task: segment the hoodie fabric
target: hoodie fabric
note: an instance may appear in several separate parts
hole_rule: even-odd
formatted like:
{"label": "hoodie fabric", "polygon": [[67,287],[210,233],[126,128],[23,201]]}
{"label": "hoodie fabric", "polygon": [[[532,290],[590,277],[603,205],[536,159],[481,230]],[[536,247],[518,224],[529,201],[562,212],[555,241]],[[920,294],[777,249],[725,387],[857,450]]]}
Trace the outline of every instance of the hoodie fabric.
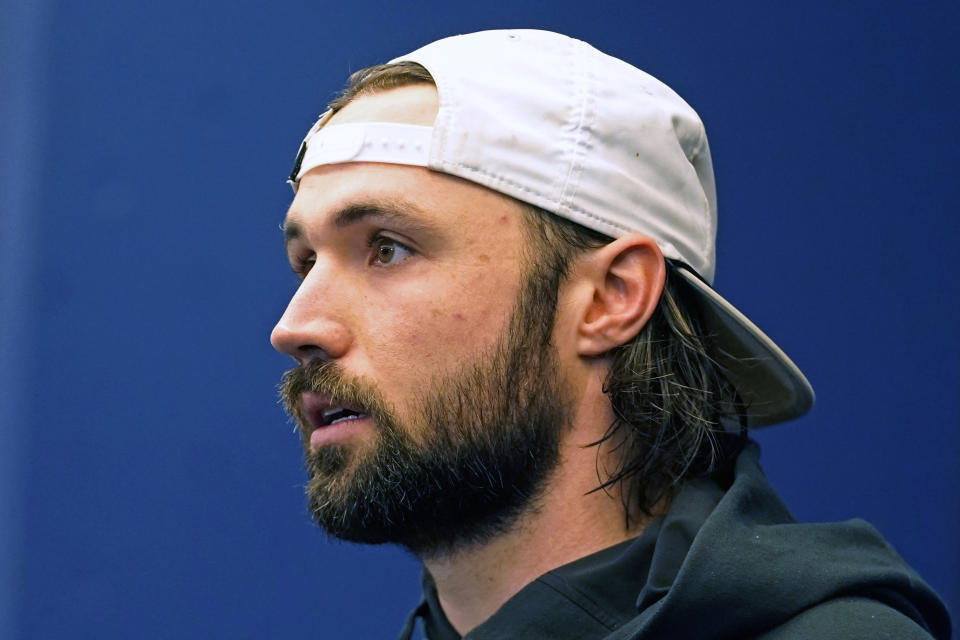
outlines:
{"label": "hoodie fabric", "polygon": [[[872,526],[862,520],[825,524],[796,524],[758,465],[759,447],[751,442],[738,457],[728,489],[712,478],[690,481],[677,493],[667,513],[651,522],[640,536],[548,572],[522,589],[482,624],[464,636],[464,640],[523,639],[713,639],[758,638],[773,640],[808,638],[877,639],[950,638],[950,621],[945,607],[919,576],[907,566]],[[445,618],[430,576],[424,571],[422,602],[411,614],[399,638],[408,640],[419,617],[427,640],[457,640],[461,638]]]}

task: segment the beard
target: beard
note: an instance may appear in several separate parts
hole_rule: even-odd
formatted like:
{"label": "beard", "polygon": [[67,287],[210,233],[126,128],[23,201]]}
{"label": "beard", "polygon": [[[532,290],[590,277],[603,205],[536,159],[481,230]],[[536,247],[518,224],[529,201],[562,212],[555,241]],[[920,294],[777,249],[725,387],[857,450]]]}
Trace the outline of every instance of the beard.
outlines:
{"label": "beard", "polygon": [[[451,553],[488,541],[510,528],[526,510],[533,509],[559,459],[560,435],[569,421],[569,409],[551,341],[557,288],[537,277],[528,277],[505,331],[490,350],[453,373],[430,381],[412,402],[409,424],[404,424],[369,381],[347,377],[334,362],[314,361],[286,372],[280,387],[281,399],[300,430],[309,480],[306,488],[308,508],[321,528],[337,539],[372,544],[395,543],[423,558]],[[329,445],[312,452],[309,445],[310,429],[300,410],[300,394],[308,391],[330,395],[339,403],[361,408],[376,427],[371,446]],[[410,434],[420,434],[420,443]]]}

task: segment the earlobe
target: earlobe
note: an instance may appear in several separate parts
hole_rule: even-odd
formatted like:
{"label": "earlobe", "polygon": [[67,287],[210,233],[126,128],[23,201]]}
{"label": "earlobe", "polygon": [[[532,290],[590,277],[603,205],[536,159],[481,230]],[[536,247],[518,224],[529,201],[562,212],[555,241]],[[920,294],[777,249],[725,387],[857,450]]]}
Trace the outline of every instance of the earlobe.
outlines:
{"label": "earlobe", "polygon": [[665,279],[665,266],[662,254],[655,241],[641,234],[631,234],[620,238],[597,250],[587,258],[584,275],[592,290],[591,298],[583,310],[577,330],[577,350],[581,356],[600,356],[633,338],[646,324],[658,303]]}

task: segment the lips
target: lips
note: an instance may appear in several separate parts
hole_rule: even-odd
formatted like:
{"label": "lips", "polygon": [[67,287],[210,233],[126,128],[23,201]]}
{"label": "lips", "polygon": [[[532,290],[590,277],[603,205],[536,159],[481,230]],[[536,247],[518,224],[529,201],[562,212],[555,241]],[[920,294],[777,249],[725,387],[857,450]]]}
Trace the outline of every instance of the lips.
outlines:
{"label": "lips", "polygon": [[304,417],[309,426],[311,431],[350,420],[355,420],[368,417],[361,407],[346,403],[328,395],[306,392],[301,395],[301,409]]}

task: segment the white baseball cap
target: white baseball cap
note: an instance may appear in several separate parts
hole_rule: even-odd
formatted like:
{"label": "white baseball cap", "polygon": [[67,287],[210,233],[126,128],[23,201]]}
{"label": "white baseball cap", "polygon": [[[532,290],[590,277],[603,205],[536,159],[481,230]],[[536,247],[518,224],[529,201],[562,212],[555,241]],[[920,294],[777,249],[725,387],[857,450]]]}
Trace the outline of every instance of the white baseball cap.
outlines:
{"label": "white baseball cap", "polygon": [[435,80],[440,104],[433,127],[394,123],[353,123],[324,127],[332,112],[324,113],[304,139],[290,180],[295,190],[302,175],[316,166],[346,162],[386,162],[422,166],[471,181],[541,208],[614,238],[637,231],[654,239],[699,304],[718,351],[711,355],[722,365],[746,405],[748,426],[759,427],[802,416],[814,403],[813,389],[800,370],[770,339],[732,305],[713,290],[717,215],[713,170],[704,127],[697,113],[665,84],[625,62],[600,52],[586,43],[559,34],[535,30],[496,30],[444,38],[390,62],[413,61],[425,67]]}

